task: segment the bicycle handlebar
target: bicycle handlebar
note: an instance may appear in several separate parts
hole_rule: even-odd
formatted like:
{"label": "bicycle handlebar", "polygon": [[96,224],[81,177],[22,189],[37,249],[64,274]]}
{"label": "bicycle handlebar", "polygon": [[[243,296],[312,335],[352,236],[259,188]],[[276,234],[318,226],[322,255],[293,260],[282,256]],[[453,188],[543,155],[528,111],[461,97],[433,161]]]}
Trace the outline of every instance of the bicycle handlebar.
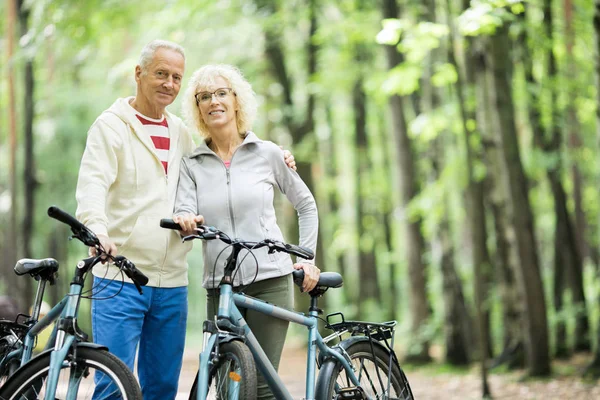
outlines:
{"label": "bicycle handlebar", "polygon": [[49,216],[71,227],[74,237],[78,239],[88,246],[93,247],[98,246],[100,243],[98,239],[94,233],[88,228],[72,216],[59,208],[55,206],[49,207],[47,212]]}
{"label": "bicycle handlebar", "polygon": [[[296,245],[289,244],[273,239],[265,239],[258,242],[246,241],[238,239],[231,239],[226,234],[214,227],[205,225],[198,225],[196,229],[197,234],[184,237],[183,240],[191,240],[196,239],[211,240],[218,239],[227,244],[237,244],[249,249],[256,249],[264,247],[268,247],[270,253],[277,251],[295,255],[304,259],[311,260],[315,257],[312,250],[308,248]],[[161,219],[160,226],[167,229],[180,230],[182,229],[179,224],[170,219]]]}
{"label": "bicycle handlebar", "polygon": [[148,282],[148,278],[140,270],[136,268],[135,264],[123,256],[112,256],[106,253],[102,247],[99,240],[95,234],[88,228],[71,215],[55,206],[50,206],[47,212],[49,216],[71,227],[71,231],[73,232],[73,236],[89,247],[95,247],[98,252],[97,260],[100,261],[102,256],[106,256],[116,264],[134,283],[139,292],[142,293],[141,286],[145,286]]}

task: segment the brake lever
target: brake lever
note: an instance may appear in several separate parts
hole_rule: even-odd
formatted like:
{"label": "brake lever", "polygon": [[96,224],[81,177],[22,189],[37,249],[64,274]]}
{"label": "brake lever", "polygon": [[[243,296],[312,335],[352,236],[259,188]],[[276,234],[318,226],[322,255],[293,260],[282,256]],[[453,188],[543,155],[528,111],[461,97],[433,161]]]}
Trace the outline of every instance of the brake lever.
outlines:
{"label": "brake lever", "polygon": [[136,281],[132,279],[132,281],[134,284],[140,295],[144,293],[143,292],[142,288]]}
{"label": "brake lever", "polygon": [[128,260],[122,256],[117,256],[112,258],[115,265],[119,267],[131,280],[134,284],[139,293],[139,294],[143,294],[143,291],[141,286],[134,278],[132,274],[133,271],[129,268]]}
{"label": "brake lever", "polygon": [[203,238],[199,235],[197,234],[194,234],[190,235],[182,237],[182,242],[185,242],[196,239],[201,239]]}

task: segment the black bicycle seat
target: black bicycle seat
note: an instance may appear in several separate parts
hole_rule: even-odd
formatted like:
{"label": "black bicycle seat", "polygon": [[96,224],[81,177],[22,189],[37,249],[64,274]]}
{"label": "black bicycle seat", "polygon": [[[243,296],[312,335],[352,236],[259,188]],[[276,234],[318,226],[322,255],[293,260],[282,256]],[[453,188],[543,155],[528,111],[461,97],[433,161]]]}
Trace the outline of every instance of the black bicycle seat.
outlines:
{"label": "black bicycle seat", "polygon": [[41,259],[29,259],[25,258],[18,261],[14,268],[15,273],[20,276],[22,275],[29,274],[34,277],[39,277],[43,279],[50,279],[57,271],[59,267],[58,263],[55,259],[51,258]]}

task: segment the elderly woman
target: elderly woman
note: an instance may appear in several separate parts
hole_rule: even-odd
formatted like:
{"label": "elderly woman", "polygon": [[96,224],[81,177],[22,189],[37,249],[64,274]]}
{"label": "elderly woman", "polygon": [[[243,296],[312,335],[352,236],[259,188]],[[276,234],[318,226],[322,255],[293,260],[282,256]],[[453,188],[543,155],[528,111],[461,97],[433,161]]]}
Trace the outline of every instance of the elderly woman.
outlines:
{"label": "elderly woman", "polygon": [[[314,197],[297,173],[286,166],[279,148],[271,142],[261,140],[250,130],[256,115],[257,101],[251,86],[236,67],[225,65],[207,65],[196,71],[191,78],[183,102],[188,128],[196,130],[203,139],[199,147],[182,161],[174,212],[174,218],[188,234],[196,227],[196,223],[205,223],[216,227],[233,237],[259,241],[266,238],[284,240],[276,219],[273,201],[275,190],[280,190],[297,210],[299,221],[299,244],[315,251],[318,231],[318,216]],[[282,253],[268,254],[267,249],[260,249],[253,252],[256,257],[245,257],[234,277],[234,287],[250,286],[243,290],[246,294],[286,308],[293,308],[293,291],[292,272],[294,268],[305,270],[304,291],[310,291],[317,283],[320,271],[314,264],[304,260],[294,264],[289,255]],[[277,370],[289,323],[249,310],[245,317],[271,362]],[[207,314],[211,319],[218,304],[218,292],[216,287],[223,275],[224,263],[229,251],[221,252],[226,245],[217,240],[203,243],[204,265],[203,286],[208,289]],[[264,380],[259,375],[258,398],[273,398]]]}

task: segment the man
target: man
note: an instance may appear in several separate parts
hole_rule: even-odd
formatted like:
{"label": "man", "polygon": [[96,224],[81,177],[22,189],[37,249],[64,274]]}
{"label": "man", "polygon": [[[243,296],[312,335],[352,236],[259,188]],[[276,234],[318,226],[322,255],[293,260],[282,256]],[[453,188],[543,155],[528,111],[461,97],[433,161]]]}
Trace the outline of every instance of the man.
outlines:
{"label": "man", "polygon": [[[135,70],[136,96],[118,100],[98,117],[89,130],[85,151],[82,158],[76,192],[78,219],[95,232],[105,250],[113,255],[119,253],[131,260],[150,279],[143,295],[139,294],[130,280],[122,276],[115,267],[108,264],[97,265],[94,269],[94,300],[92,304],[92,328],[94,341],[107,347],[133,370],[135,356],[138,345],[138,373],[144,400],[175,399],[182,361],[187,317],[187,270],[186,255],[192,243],[182,243],[177,232],[159,228],[159,219],[172,215],[181,158],[195,149],[192,138],[181,120],[166,110],[178,95],[184,73],[185,55],[182,46],[166,41],[155,40],[144,47]],[[97,383],[97,393],[101,392],[108,383],[100,379]],[[295,164],[291,156],[286,161],[292,169]]]}

